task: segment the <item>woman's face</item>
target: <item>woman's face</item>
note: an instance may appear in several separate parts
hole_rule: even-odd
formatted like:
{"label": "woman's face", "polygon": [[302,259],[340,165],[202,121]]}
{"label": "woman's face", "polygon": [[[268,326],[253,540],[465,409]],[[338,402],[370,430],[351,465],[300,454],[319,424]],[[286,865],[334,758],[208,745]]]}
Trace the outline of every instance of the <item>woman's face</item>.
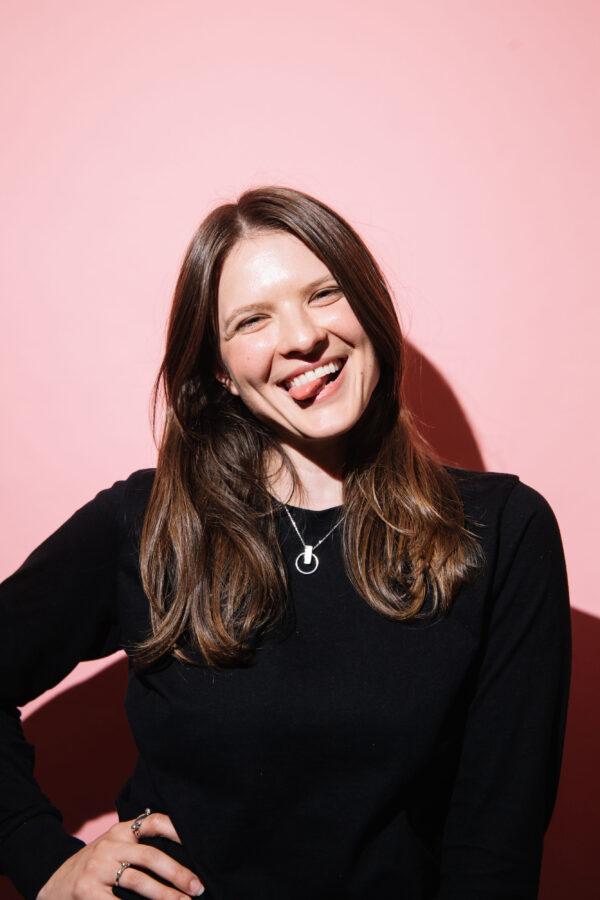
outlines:
{"label": "woman's face", "polygon": [[379,365],[373,346],[327,267],[297,238],[285,232],[266,231],[238,242],[225,260],[218,289],[219,346],[224,370],[216,375],[233,394],[237,395],[257,417],[268,424],[284,445],[305,448],[313,442],[341,439],[359,420],[366,408],[379,378]]}

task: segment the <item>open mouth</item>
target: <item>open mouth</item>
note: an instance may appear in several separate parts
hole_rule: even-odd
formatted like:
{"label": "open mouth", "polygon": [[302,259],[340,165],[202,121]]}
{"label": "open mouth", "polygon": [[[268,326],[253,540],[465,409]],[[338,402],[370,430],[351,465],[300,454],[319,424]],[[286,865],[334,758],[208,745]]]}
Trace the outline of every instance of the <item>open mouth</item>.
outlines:
{"label": "open mouth", "polygon": [[301,402],[311,401],[315,399],[324,388],[336,380],[342,371],[346,362],[346,358],[340,358],[319,366],[294,378],[281,382],[280,386],[286,390],[294,400]]}

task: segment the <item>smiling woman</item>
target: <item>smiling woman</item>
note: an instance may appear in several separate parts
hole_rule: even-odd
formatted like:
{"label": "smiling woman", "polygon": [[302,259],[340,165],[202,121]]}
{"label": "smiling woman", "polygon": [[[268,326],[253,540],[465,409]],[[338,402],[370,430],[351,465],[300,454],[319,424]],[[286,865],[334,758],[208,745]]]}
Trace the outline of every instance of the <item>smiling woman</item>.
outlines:
{"label": "smiling woman", "polygon": [[[545,499],[513,475],[467,472],[443,467],[420,438],[402,399],[403,339],[388,288],[376,262],[350,224],[319,200],[285,187],[253,189],[210,213],[191,240],[177,284],[154,402],[167,406],[156,470],[143,470],[101,492],[37,549],[0,591],[0,657],[4,664],[0,718],[0,865],[29,900],[71,900],[115,895],[173,900],[203,892],[215,900],[325,900],[363,897],[381,900],[529,900],[537,895],[543,836],[552,811],[559,773],[569,679],[569,608],[560,534]],[[109,654],[120,647],[132,662],[125,709],[140,753],[137,766],[116,800],[120,823],[87,847],[63,832],[58,813],[37,786],[16,708],[59,680],[82,659]]]}
{"label": "smiling woman", "polygon": [[[346,298],[325,265],[298,238],[285,232],[269,231],[240,241],[226,259],[221,275],[218,294],[219,347],[223,370],[218,377],[224,385],[277,434],[281,445],[298,465],[300,456],[311,459],[311,444],[327,440],[331,467],[340,466],[346,455],[347,434],[363,415],[379,378],[379,366],[374,348]],[[239,308],[237,297],[253,299]],[[324,462],[323,451],[319,447],[319,459]]]}

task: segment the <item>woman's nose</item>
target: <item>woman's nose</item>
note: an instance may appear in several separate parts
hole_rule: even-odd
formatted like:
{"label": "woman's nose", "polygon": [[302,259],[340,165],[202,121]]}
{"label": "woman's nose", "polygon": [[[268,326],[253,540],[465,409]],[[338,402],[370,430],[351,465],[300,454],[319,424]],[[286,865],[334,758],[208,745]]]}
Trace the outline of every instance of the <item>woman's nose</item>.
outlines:
{"label": "woman's nose", "polygon": [[289,313],[282,317],[280,321],[279,340],[279,351],[283,356],[295,353],[301,353],[307,355],[327,339],[327,330],[316,322],[309,311],[305,309],[299,309]]}

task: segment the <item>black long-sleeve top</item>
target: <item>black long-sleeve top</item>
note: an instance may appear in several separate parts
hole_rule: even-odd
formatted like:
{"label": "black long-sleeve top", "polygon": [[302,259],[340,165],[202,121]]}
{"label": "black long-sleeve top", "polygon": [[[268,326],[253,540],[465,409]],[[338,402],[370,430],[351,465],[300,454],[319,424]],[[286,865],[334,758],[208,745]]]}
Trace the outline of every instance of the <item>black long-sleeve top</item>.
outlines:
{"label": "black long-sleeve top", "polygon": [[[376,613],[354,590],[343,568],[340,527],[316,550],[321,563],[314,575],[301,575],[293,565],[302,545],[282,510],[279,533],[289,572],[291,620],[262,643],[251,666],[220,671],[173,662],[141,675],[131,667],[125,709],[140,754],[137,766],[116,800],[120,819],[132,819],[147,807],[170,815],[184,847],[159,839],[154,842],[196,871],[206,886],[206,900],[371,900],[529,900],[537,895],[543,835],[555,800],[562,748],[570,666],[570,633],[566,575],[558,527],[547,501],[513,476],[454,471],[470,526],[481,540],[486,560],[473,582],[462,587],[448,615],[435,621],[394,622]],[[83,845],[63,831],[59,813],[34,782],[32,750],[23,737],[17,708],[61,680],[80,660],[104,656],[147,635],[149,616],[138,567],[139,528],[153,479],[153,470],[142,470],[97,495],[36,550],[0,589],[0,867],[31,900],[56,868]],[[315,543],[336,522],[341,509],[310,511],[289,507],[307,543]]]}

